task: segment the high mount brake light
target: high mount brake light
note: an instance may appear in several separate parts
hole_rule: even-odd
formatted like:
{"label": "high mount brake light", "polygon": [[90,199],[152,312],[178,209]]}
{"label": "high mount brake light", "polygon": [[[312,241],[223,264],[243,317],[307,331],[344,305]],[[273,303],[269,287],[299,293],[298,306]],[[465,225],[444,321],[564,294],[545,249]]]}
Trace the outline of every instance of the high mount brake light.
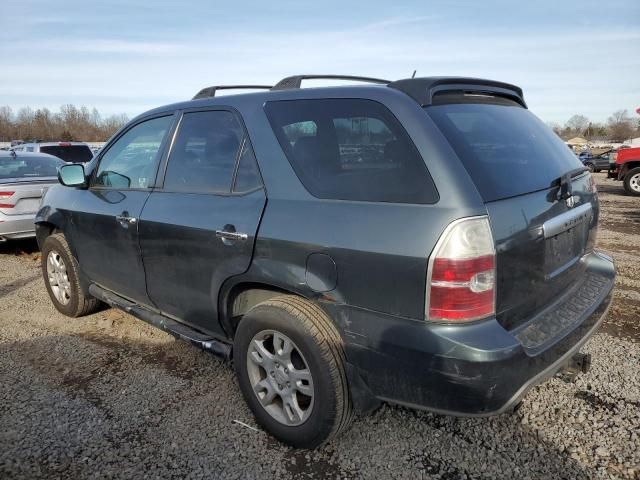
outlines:
{"label": "high mount brake light", "polygon": [[455,221],[448,226],[438,242],[430,258],[427,279],[426,304],[425,316],[427,320],[456,323],[481,319],[495,314],[495,294],[496,284],[495,261],[495,250],[488,217],[471,217]]}

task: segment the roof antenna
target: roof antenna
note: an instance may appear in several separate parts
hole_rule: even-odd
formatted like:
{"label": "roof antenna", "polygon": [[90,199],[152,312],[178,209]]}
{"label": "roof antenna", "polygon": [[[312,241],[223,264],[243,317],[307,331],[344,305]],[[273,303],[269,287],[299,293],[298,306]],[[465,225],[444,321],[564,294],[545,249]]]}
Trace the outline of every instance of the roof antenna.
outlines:
{"label": "roof antenna", "polygon": [[411,78],[415,78],[415,77],[417,70],[414,70],[412,75]]}

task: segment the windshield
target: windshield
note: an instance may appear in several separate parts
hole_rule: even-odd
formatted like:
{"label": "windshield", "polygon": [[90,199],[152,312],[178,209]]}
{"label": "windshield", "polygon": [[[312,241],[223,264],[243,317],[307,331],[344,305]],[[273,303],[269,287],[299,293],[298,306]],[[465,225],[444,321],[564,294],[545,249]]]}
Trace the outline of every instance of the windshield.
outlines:
{"label": "windshield", "polygon": [[65,163],[61,160],[56,158],[38,157],[4,157],[0,158],[0,179],[15,178],[42,177],[57,177],[57,167]]}
{"label": "windshield", "polygon": [[582,163],[566,146],[559,137],[532,113],[518,105],[501,105],[482,103],[457,103],[426,107],[425,109],[445,136],[471,176],[484,200],[488,202],[549,188],[559,177],[571,170],[581,167]]}
{"label": "windshield", "polygon": [[52,146],[41,146],[40,151],[57,157],[67,162],[74,163],[85,163],[92,159],[93,154],[90,148],[86,145],[54,145]]}

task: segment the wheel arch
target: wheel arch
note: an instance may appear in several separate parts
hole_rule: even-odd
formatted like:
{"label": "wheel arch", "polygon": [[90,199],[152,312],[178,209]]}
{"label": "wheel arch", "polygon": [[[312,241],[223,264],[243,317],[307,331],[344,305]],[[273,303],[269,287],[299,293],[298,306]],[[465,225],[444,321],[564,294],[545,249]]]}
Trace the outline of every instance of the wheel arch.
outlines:
{"label": "wheel arch", "polygon": [[295,291],[269,282],[256,280],[242,280],[234,282],[227,282],[221,291],[219,301],[220,320],[223,327],[230,339],[233,339],[239,322],[243,315],[256,305],[269,299],[282,295],[294,295],[303,298],[310,299],[299,291]]}
{"label": "wheel arch", "polygon": [[47,237],[51,235],[60,231],[57,225],[48,221],[40,221],[35,223],[35,230],[37,242],[40,250],[41,249]]}
{"label": "wheel arch", "polygon": [[626,173],[631,170],[635,168],[640,167],[640,159],[636,159],[638,160],[633,160],[625,162],[622,167]]}

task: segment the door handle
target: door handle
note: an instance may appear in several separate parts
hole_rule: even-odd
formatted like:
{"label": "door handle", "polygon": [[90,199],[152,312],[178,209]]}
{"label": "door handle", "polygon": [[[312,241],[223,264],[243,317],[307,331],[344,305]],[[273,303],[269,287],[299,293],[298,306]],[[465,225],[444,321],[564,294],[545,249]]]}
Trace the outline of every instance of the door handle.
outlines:
{"label": "door handle", "polygon": [[245,241],[248,239],[248,235],[246,233],[242,233],[228,230],[216,230],[215,232],[217,237],[223,240],[236,240]]}
{"label": "door handle", "polygon": [[134,217],[130,217],[127,212],[122,212],[124,213],[120,215],[116,215],[116,219],[119,223],[124,224],[128,224],[132,225],[136,223],[138,219]]}

